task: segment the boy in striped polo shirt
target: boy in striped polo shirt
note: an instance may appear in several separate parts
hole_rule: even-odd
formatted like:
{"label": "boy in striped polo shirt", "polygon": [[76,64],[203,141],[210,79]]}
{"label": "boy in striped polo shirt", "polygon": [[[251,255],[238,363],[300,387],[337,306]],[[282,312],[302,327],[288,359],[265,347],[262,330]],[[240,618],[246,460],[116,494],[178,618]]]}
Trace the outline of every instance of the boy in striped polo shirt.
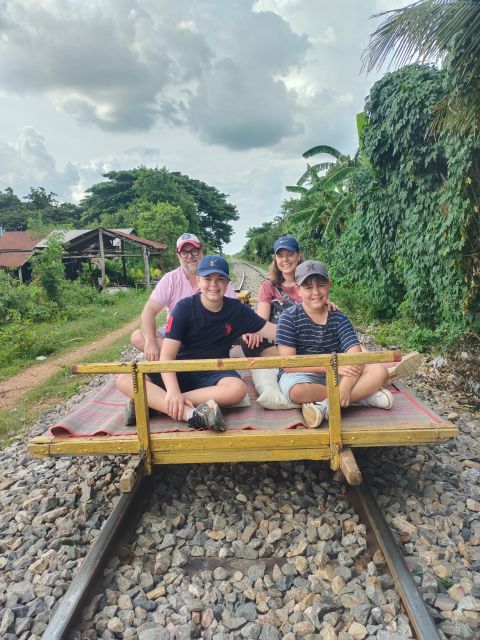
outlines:
{"label": "boy in striped polo shirt", "polygon": [[[323,263],[311,260],[302,263],[296,268],[295,279],[303,302],[288,309],[280,316],[277,328],[276,342],[280,356],[328,354],[333,352],[342,353],[360,353],[361,349],[356,333],[348,317],[340,311],[329,311],[327,305],[329,290],[332,283],[329,279],[327,269]],[[312,428],[319,427],[324,418],[328,417],[328,406],[325,367],[298,367],[285,370],[281,369],[279,373],[279,385],[286,398],[292,402],[302,405],[302,412],[306,426]],[[341,407],[347,407],[352,404],[389,409],[393,407],[393,397],[390,391],[382,387],[388,379],[388,370],[380,364],[339,366],[341,381],[339,385]]]}

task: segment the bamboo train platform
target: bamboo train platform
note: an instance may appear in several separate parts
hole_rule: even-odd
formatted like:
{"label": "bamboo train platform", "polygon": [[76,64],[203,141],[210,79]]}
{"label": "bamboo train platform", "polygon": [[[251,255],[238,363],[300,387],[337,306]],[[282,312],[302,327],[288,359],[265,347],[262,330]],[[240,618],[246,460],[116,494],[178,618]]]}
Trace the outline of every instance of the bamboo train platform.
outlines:
{"label": "bamboo train platform", "polygon": [[[340,410],[338,368],[344,365],[393,362],[401,360],[401,354],[395,350],[369,353],[257,358],[230,358],[222,360],[182,360],[159,362],[79,364],[73,369],[78,374],[112,374],[127,373],[132,374],[135,392],[136,426],[117,430],[118,436],[101,428],[97,435],[88,435],[88,428],[78,437],[70,437],[68,428],[33,438],[28,445],[29,452],[36,457],[55,456],[119,455],[131,456],[137,469],[135,475],[151,474],[153,465],[189,463],[244,462],[308,460],[329,461],[332,470],[340,468],[350,484],[360,484],[361,478],[352,450],[359,447],[405,446],[420,444],[432,444],[458,436],[458,430],[455,425],[443,419],[425,406],[400,384],[394,385],[395,407],[390,411],[357,406]],[[270,410],[259,408],[251,391],[251,407],[224,411],[227,427],[226,433],[193,430],[183,423],[175,423],[167,416],[159,414],[150,417],[146,401],[145,376],[150,373],[172,371],[238,370],[246,372],[246,382],[252,369],[303,367],[325,367],[329,401],[329,417],[319,429],[308,429],[303,426],[300,409]],[[123,395],[119,406],[113,407],[115,403],[97,402],[96,412],[123,414]]]}

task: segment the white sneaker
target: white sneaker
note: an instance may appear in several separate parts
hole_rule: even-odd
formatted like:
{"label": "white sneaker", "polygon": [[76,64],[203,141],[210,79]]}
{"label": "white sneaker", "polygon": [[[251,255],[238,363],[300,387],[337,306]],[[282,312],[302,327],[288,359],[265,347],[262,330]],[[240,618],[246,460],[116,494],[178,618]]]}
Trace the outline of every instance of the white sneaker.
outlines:
{"label": "white sneaker", "polygon": [[302,406],[302,413],[304,420],[305,425],[309,428],[318,428],[321,424],[324,419],[328,417],[328,408],[327,399],[322,401],[313,403],[304,403]]}
{"label": "white sneaker", "polygon": [[382,388],[381,389],[367,397],[355,403],[356,405],[373,407],[388,410],[392,408],[394,404],[394,398],[391,392],[388,389]]}
{"label": "white sneaker", "polygon": [[422,356],[417,352],[415,351],[408,354],[402,358],[402,360],[392,367],[388,368],[389,380],[402,377],[410,374],[417,370],[421,362]]}

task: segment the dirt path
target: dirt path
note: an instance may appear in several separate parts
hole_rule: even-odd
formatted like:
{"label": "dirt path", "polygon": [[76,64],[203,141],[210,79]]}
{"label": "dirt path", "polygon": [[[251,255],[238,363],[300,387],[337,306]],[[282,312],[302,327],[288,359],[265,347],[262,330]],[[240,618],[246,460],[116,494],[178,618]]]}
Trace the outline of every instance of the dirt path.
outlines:
{"label": "dirt path", "polygon": [[69,365],[82,361],[93,361],[92,355],[97,350],[107,347],[120,337],[128,335],[140,325],[138,318],[99,339],[62,355],[48,359],[39,364],[30,367],[0,383],[0,409],[6,409],[16,406],[18,400],[24,396],[28,391],[42,383],[57,372],[62,366]]}

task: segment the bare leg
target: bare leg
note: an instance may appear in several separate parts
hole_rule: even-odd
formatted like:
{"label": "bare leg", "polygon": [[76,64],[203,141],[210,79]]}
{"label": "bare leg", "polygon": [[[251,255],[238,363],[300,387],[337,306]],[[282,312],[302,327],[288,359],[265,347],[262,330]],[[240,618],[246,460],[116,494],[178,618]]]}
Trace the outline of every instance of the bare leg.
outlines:
{"label": "bare leg", "polygon": [[374,393],[386,384],[388,377],[388,371],[382,364],[371,364],[365,366],[361,374],[351,392],[351,402],[354,403]]}
{"label": "bare leg", "polygon": [[327,388],[325,385],[314,383],[299,383],[292,386],[290,390],[290,400],[297,404],[309,403],[324,400],[327,396]]}
{"label": "bare leg", "polygon": [[274,346],[270,346],[263,350],[260,354],[261,357],[273,356],[277,356],[279,355],[278,351],[278,347],[276,345]]}
{"label": "bare leg", "polygon": [[[139,351],[143,353],[144,352],[145,342],[143,335],[140,329],[138,329],[131,334],[131,344]],[[156,337],[158,345],[160,350],[163,342],[163,338],[158,332]]]}
{"label": "bare leg", "polygon": [[[245,383],[240,378],[232,377],[221,378],[216,385],[186,392],[184,396],[190,400],[194,406],[205,403],[209,400],[213,400],[220,406],[227,406],[235,403],[243,399],[247,391]],[[167,413],[165,399],[166,392],[160,387],[152,383],[150,380],[146,379],[146,389],[148,406],[165,414]],[[130,398],[134,396],[131,376],[127,374],[122,374],[117,377],[116,384],[120,391]],[[187,422],[187,415],[191,408],[185,408],[183,419]]]}
{"label": "bare leg", "polygon": [[[388,371],[380,364],[373,364],[365,366],[351,392],[351,402],[354,403],[374,393],[378,390],[387,382],[388,376]],[[300,383],[293,386],[290,391],[290,397],[291,401],[297,404],[301,404],[321,401],[327,398],[327,388],[325,385],[308,383]]]}

